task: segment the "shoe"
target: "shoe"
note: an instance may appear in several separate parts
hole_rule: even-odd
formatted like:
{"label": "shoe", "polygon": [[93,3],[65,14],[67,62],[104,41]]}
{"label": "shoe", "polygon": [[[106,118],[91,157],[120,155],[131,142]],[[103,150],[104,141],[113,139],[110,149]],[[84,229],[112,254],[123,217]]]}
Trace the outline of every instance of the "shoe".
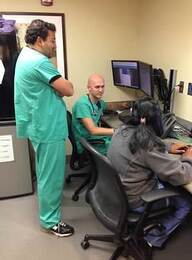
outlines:
{"label": "shoe", "polygon": [[50,229],[49,232],[59,237],[64,237],[71,236],[74,232],[74,228],[71,226],[63,222],[61,222],[57,224]]}

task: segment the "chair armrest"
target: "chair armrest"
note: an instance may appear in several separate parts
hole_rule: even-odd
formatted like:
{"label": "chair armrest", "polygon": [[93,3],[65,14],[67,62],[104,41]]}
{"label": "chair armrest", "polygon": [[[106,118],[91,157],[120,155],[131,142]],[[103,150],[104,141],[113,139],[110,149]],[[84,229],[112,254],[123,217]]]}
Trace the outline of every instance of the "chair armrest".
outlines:
{"label": "chair armrest", "polygon": [[159,200],[164,199],[175,196],[179,196],[180,194],[179,192],[173,189],[165,189],[167,188],[164,189],[154,190],[143,194],[141,197],[144,202],[149,203],[154,202]]}

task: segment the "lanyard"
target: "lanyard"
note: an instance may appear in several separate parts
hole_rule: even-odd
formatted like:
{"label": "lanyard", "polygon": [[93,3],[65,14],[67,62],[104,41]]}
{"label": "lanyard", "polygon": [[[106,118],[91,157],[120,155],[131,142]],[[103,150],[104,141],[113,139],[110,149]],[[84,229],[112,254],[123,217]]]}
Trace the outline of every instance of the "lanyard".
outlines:
{"label": "lanyard", "polygon": [[[96,116],[98,113],[98,111],[96,111],[92,102],[88,94],[87,94],[89,102],[90,102],[92,108],[92,112],[93,116]],[[99,101],[98,100],[98,104],[96,104],[99,110],[100,108],[101,110],[101,105]]]}

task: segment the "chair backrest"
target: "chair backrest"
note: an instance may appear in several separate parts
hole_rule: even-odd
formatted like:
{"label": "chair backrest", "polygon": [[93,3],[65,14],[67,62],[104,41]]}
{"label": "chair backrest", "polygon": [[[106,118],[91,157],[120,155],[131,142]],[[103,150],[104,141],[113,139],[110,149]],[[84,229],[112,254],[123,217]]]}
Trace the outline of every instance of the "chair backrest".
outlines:
{"label": "chair backrest", "polygon": [[117,234],[121,234],[123,232],[125,225],[128,213],[128,203],[126,195],[120,179],[118,174],[113,167],[107,157],[103,156],[98,152],[83,138],[80,139],[81,143],[85,149],[89,152],[91,158],[94,165],[95,173],[96,177],[95,179],[95,183],[88,189],[87,194],[88,201],[97,217],[101,222],[105,226],[110,230]]}
{"label": "chair backrest", "polygon": [[71,143],[72,147],[72,153],[70,161],[70,167],[74,170],[78,170],[82,168],[87,164],[85,163],[84,162],[84,158],[79,155],[78,153],[77,146],[75,140],[74,133],[73,135],[72,119],[72,115],[70,111],[67,111],[67,121],[68,125],[69,139]]}

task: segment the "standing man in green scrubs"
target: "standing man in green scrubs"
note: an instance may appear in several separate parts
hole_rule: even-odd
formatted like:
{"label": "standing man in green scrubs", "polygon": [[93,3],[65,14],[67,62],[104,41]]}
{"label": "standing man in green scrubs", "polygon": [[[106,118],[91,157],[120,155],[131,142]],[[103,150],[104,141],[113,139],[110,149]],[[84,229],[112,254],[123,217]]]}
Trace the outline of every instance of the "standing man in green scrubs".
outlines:
{"label": "standing man in green scrubs", "polygon": [[63,96],[73,96],[73,86],[68,80],[64,79],[49,58],[55,57],[56,51],[55,30],[55,25],[38,19],[32,21],[28,27],[26,32],[25,39],[27,46],[23,48],[17,60],[15,74],[15,101],[16,123],[17,136],[20,138],[29,138],[33,146],[35,152],[37,183],[37,187],[39,206],[40,224],[43,229],[56,235],[62,237],[69,236],[74,233],[73,227],[61,221],[61,206],[62,204],[66,154],[65,141],[68,136],[68,130],[66,116],[66,108]]}
{"label": "standing man in green scrubs", "polygon": [[[100,120],[103,113],[105,109],[112,110],[118,110],[128,108],[127,102],[111,102],[107,103],[101,99],[104,93],[105,86],[105,82],[103,77],[97,74],[94,74],[89,77],[87,86],[88,90],[88,93],[80,98],[74,105],[72,109],[72,118],[73,130],[78,151],[79,154],[82,154],[84,150],[79,141],[81,137],[83,137],[90,142],[94,140],[93,146],[102,154],[106,155],[108,147],[111,141],[111,138],[114,132],[114,128],[106,128],[100,126]],[[96,144],[97,140],[99,142]]]}

